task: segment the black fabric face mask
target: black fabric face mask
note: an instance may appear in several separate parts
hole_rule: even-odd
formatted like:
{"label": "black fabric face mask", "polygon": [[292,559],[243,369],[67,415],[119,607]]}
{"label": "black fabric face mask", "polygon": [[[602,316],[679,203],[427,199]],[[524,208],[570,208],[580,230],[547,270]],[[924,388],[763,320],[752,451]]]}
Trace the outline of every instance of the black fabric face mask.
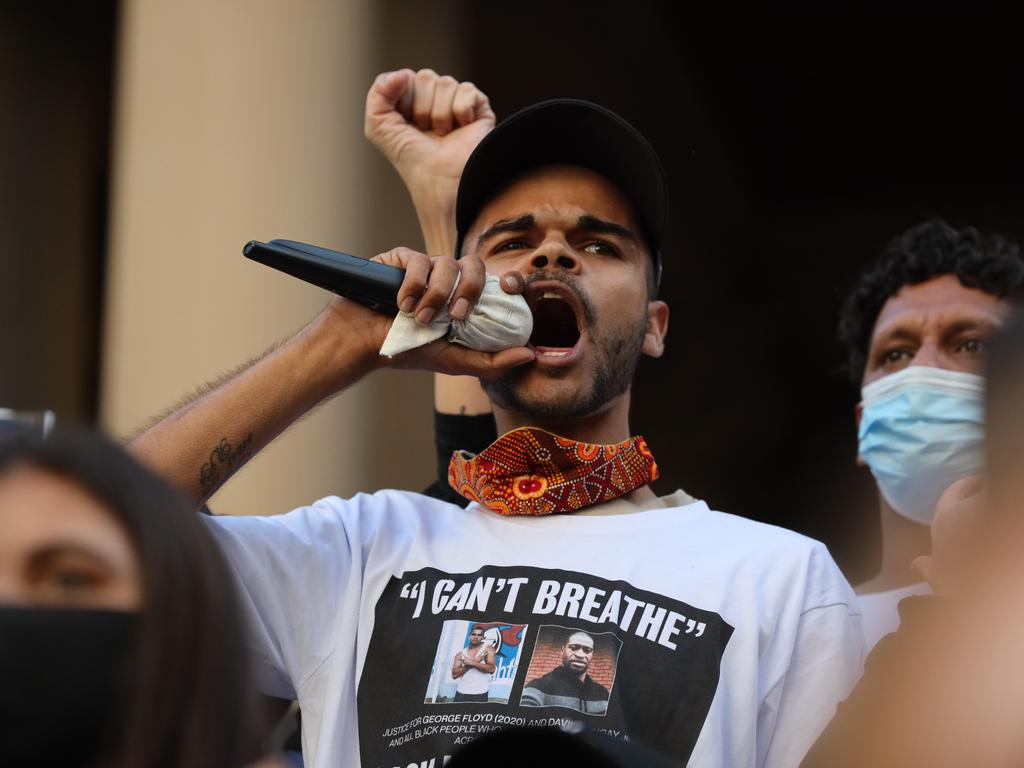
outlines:
{"label": "black fabric face mask", "polygon": [[32,608],[0,606],[0,766],[61,766],[65,768],[94,765],[115,738],[120,727],[139,620],[136,613],[88,609]]}

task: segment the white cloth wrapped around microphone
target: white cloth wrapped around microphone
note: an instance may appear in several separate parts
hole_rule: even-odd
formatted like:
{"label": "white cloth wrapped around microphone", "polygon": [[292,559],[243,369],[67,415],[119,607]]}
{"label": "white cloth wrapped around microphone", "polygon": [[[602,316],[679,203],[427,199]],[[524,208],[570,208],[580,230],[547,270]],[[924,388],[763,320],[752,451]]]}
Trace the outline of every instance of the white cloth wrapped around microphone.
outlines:
{"label": "white cloth wrapped around microphone", "polygon": [[390,357],[432,342],[447,335],[448,340],[480,351],[493,352],[527,344],[533,329],[533,317],[526,300],[520,295],[507,293],[501,288],[499,278],[488,274],[484,289],[478,302],[465,320],[452,319],[448,312],[451,296],[443,309],[425,326],[418,325],[412,314],[403,312],[396,317],[380,350],[381,355]]}

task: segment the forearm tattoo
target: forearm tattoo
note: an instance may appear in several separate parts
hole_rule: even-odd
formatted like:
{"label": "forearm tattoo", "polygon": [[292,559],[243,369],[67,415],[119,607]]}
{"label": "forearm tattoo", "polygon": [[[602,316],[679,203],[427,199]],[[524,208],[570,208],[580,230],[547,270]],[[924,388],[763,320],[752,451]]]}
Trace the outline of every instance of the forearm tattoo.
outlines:
{"label": "forearm tattoo", "polygon": [[253,436],[251,431],[237,446],[233,446],[225,436],[211,452],[209,460],[200,468],[200,483],[204,495],[209,496],[232,474],[237,467],[250,456]]}

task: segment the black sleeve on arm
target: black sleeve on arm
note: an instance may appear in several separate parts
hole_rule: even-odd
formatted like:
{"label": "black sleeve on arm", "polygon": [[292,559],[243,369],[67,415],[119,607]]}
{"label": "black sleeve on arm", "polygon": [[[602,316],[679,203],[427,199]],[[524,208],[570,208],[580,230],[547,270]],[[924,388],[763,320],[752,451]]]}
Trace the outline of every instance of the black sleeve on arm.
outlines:
{"label": "black sleeve on arm", "polygon": [[497,438],[494,418],[492,414],[475,415],[471,416],[434,412],[436,462],[437,474],[435,481],[424,491],[426,495],[463,506],[468,506],[468,500],[457,494],[448,484],[448,469],[452,453],[457,450],[464,450],[474,454],[481,452]]}

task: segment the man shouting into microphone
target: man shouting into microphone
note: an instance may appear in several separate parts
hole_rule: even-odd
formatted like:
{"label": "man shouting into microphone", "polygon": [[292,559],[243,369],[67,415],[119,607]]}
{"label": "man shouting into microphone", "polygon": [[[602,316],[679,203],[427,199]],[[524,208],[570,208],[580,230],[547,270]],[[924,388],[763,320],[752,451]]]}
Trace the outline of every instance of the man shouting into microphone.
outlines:
{"label": "man shouting into microphone", "polygon": [[[486,98],[472,85],[404,70],[376,79],[367,101],[380,107],[399,156],[451,164],[449,182],[458,185],[454,207],[440,181],[434,187],[437,220],[420,210],[422,224],[445,230],[454,208],[457,259],[397,248],[375,258],[407,270],[398,298],[402,312],[424,326],[446,310],[456,320],[472,315],[488,273],[500,277],[503,291],[524,296],[534,319],[530,344],[489,354],[440,340],[388,358],[378,354],[393,320],[337,297],[307,327],[260,359],[159,422],[135,441],[134,450],[201,503],[217,488],[200,480],[200,468],[223,439],[246,448],[232,470],[316,404],[385,366],[479,376],[492,400],[500,439],[478,455],[456,454],[450,467],[451,484],[473,502],[467,509],[413,493],[385,491],[344,500],[332,496],[275,518],[216,517],[208,523],[236,571],[251,622],[250,643],[267,693],[301,701],[305,757],[310,766],[440,764],[457,746],[494,727],[562,722],[567,716],[610,734],[647,743],[682,766],[787,766],[796,764],[860,672],[861,639],[854,597],[823,546],[796,534],[718,512],[681,492],[658,499],[648,486],[659,470],[650,449],[627,422],[631,380],[641,355],[662,355],[669,310],[658,298],[667,191],[662,166],[647,140],[620,117],[596,105],[569,100],[540,103],[495,126]],[[565,630],[613,636],[618,651],[607,710],[592,713],[521,704],[527,669],[545,647],[536,638]],[[462,648],[467,626],[482,624],[498,629],[489,702],[452,702],[437,692],[454,686],[451,655]],[[426,176],[399,164],[410,190]]]}

